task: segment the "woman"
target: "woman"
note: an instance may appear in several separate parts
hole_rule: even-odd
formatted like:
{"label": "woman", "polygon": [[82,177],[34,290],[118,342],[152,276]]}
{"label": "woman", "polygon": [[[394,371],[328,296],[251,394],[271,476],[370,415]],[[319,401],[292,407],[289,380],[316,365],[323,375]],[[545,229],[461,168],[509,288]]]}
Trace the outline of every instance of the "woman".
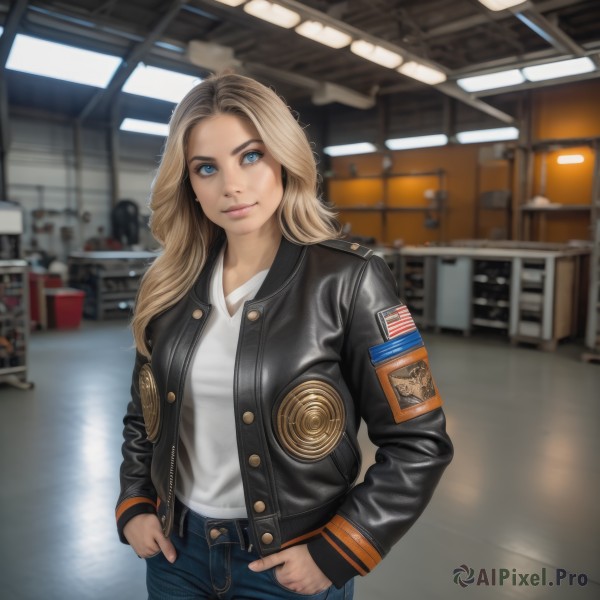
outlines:
{"label": "woman", "polygon": [[[242,76],[230,74],[210,78],[194,88],[174,110],[164,154],[152,189],[152,232],[164,249],[146,274],[139,291],[132,327],[137,349],[130,402],[125,419],[121,491],[116,511],[119,534],[146,561],[149,598],[257,598],[352,598],[353,576],[369,572],[421,514],[452,455],[439,395],[430,373],[426,350],[406,308],[398,299],[394,282],[385,264],[364,247],[338,240],[331,216],[316,197],[316,167],[306,136],[282,100],[265,86]],[[379,451],[362,484],[353,486],[361,466],[357,432],[361,417]],[[410,402],[401,392],[410,388]]]}

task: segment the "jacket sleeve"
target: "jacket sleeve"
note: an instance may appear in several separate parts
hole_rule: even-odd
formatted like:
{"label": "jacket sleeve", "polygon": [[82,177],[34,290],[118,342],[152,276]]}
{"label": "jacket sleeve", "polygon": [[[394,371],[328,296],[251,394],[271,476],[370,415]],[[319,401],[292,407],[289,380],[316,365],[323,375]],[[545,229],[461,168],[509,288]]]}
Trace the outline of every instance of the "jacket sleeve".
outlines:
{"label": "jacket sleeve", "polygon": [[124,543],[128,543],[123,534],[123,528],[130,519],[139,514],[156,512],[156,492],[151,481],[152,444],[147,438],[141,404],[139,389],[139,373],[142,366],[149,361],[141,354],[137,353],[132,379],[131,390],[131,397],[124,420],[123,442],[122,449],[123,460],[120,470],[120,480],[121,490],[116,509],[117,527],[120,539]]}
{"label": "jacket sleeve", "polygon": [[320,535],[308,543],[308,550],[320,568],[338,588],[355,575],[364,575],[372,570],[414,523],[428,504],[445,468],[452,459],[453,448],[445,429],[445,419],[438,390],[430,373],[428,356],[407,308],[398,299],[395,283],[387,266],[380,258],[372,257],[366,264],[356,288],[346,327],[345,345],[342,357],[344,377],[367,428],[370,439],[377,447],[375,462],[367,471],[363,482],[353,488],[335,515],[325,526]]}

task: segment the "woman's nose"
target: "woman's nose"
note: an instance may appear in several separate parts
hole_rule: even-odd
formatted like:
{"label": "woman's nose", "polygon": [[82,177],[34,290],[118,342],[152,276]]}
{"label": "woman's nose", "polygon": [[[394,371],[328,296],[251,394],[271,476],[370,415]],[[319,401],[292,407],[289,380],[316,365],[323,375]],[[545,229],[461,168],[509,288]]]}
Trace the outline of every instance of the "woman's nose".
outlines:
{"label": "woman's nose", "polygon": [[223,169],[223,194],[226,196],[237,195],[243,190],[242,174],[240,171],[234,168],[227,169]]}

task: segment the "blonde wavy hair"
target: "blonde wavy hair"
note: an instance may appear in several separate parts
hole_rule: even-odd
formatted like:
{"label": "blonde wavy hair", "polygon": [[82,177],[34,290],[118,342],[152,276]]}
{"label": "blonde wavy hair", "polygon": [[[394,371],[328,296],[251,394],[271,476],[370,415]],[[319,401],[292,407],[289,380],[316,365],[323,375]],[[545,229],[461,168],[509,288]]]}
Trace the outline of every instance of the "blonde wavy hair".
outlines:
{"label": "blonde wavy hair", "polygon": [[311,244],[339,236],[339,231],[332,214],[317,198],[317,175],[315,159],[305,133],[284,102],[270,89],[250,78],[236,74],[224,74],[210,77],[193,88],[176,107],[171,118],[168,135],[160,164],[152,185],[150,201],[151,215],[150,224],[153,235],[163,250],[145,274],[139,289],[132,324],[133,335],[137,351],[150,358],[145,332],[152,318],[174,305],[190,290],[204,265],[210,248],[223,230],[206,217],[195,198],[189,179],[186,161],[186,149],[191,129],[204,119],[219,114],[233,114],[248,120],[254,125],[266,147],[283,169],[284,179],[284,193],[277,211],[277,218],[283,235],[290,241],[302,244]]}

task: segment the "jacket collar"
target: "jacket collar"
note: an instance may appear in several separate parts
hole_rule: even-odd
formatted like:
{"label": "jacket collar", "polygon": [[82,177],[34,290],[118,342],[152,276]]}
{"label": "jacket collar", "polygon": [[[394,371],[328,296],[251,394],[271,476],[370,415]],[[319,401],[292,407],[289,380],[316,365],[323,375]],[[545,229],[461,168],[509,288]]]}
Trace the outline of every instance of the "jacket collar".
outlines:
{"label": "jacket collar", "polygon": [[[253,300],[260,300],[269,296],[275,292],[289,279],[304,254],[306,247],[290,241],[283,236],[281,242],[272,265],[262,285]],[[210,280],[218,255],[226,240],[225,235],[220,235],[212,245],[206,262],[193,288],[193,294],[202,302],[209,305],[209,288]]]}

